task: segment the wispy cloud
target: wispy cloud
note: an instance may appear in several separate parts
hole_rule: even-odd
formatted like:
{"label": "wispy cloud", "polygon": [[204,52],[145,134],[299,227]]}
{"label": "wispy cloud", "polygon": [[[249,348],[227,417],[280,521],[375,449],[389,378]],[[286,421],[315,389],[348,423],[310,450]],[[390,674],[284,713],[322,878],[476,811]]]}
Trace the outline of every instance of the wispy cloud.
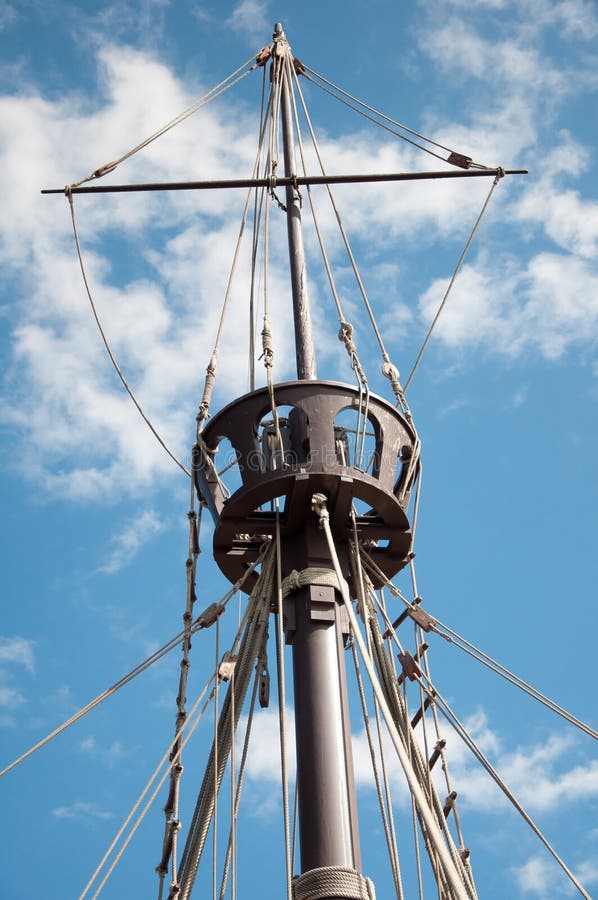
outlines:
{"label": "wispy cloud", "polygon": [[[19,636],[9,637],[1,636],[0,641],[0,707],[6,710],[14,710],[26,703],[26,697],[21,688],[14,687],[12,683],[15,677],[14,668],[24,669],[31,676],[34,672],[34,652],[35,642]],[[14,721],[10,715],[4,715],[0,720],[0,724],[10,727],[14,725]]]}
{"label": "wispy cloud", "polygon": [[[280,790],[281,778],[279,724],[278,710],[266,709],[255,713],[247,760],[247,778],[260,788],[255,792],[252,802],[252,815],[258,818],[270,819],[279,812],[281,801],[281,794]],[[294,740],[288,740],[287,745],[287,768],[289,779],[294,781],[296,766],[296,750]],[[287,706],[286,727],[287,735],[294,735],[294,710]],[[248,717],[242,716],[237,738],[239,756],[242,750],[243,737]]]}
{"label": "wispy cloud", "polygon": [[125,748],[120,741],[116,740],[108,746],[102,746],[95,737],[90,735],[79,742],[78,749],[82,753],[100,761],[110,769],[115,765],[134,754],[134,750]]}
{"label": "wispy cloud", "polygon": [[[598,760],[576,765],[572,761],[577,745],[574,739],[554,734],[541,743],[506,749],[499,733],[491,727],[484,710],[479,710],[465,720],[465,726],[518,799],[532,812],[556,810],[561,803],[585,802],[598,796]],[[508,802],[488,775],[473,758],[470,752],[446,725],[440,735],[447,740],[449,765],[452,779],[464,804],[471,809],[492,813],[503,810]],[[257,781],[276,783],[280,781],[279,762],[272,759],[272,747],[278,745],[278,713],[268,710],[255,716],[247,770],[249,777]],[[353,750],[356,785],[365,788],[374,788],[370,754],[366,733],[363,729],[353,734]],[[404,774],[388,738],[386,749],[390,776],[396,789],[395,802],[404,803],[408,797]],[[290,776],[294,778],[295,764],[294,743],[290,741],[288,765]],[[287,710],[287,730],[292,733],[294,718],[293,709]]]}
{"label": "wispy cloud", "polygon": [[[52,101],[30,85],[0,99],[5,215],[0,223],[0,260],[16,282],[9,388],[0,415],[23,439],[15,463],[52,494],[87,501],[137,494],[176,472],[118,385],[91,318],[73,253],[67,209],[57,210],[58,198],[40,198],[29,185],[63,184],[114,158],[191,102],[191,91],[157,55],[97,40],[98,96],[93,104],[77,93]],[[589,149],[566,133],[549,131],[550,115],[571,93],[591,89],[596,67],[584,57],[574,77],[561,66],[543,37],[558,26],[561,35],[594,28],[596,13],[582,0],[543,4],[530,0],[516,7],[510,0],[478,0],[474,10],[517,11],[517,17],[498,15],[492,36],[473,15],[463,18],[458,0],[453,0],[451,17],[421,16],[420,56],[454,73],[456,67],[483,86],[458,119],[449,119],[443,106],[422,111],[424,130],[487,163],[525,161],[541,153],[542,175],[515,196],[499,188],[489,227],[506,227],[518,242],[517,255],[484,253],[483,231],[435,333],[451,357],[492,349],[513,359],[533,348],[547,361],[591,340],[596,326],[598,218],[595,202],[584,199],[576,179],[590,163]],[[179,457],[185,457],[193,435],[193,418],[184,411],[197,406],[202,371],[211,352],[219,311],[213,298],[224,296],[240,209],[233,191],[214,196],[150,195],[113,199],[103,205],[77,199],[82,242],[96,302],[118,360],[155,426]],[[396,276],[375,254],[400,241],[411,249],[441,239],[462,240],[475,219],[484,191],[480,184],[463,193],[454,182],[440,187],[404,185],[397,216],[397,197],[390,190],[371,186],[360,193],[347,186],[341,209],[351,236],[368,244],[367,274],[381,303],[384,333],[400,341],[429,320],[447,280],[423,267],[413,291],[419,302],[401,295]],[[211,106],[126,163],[124,179],[153,181],[251,171],[255,124],[232,99],[228,112]],[[411,148],[354,129],[335,141],[324,135],[319,142],[329,171],[401,171],[421,163]],[[248,259],[241,261],[221,355],[214,404],[230,399],[246,367],[247,328],[244,284],[250,284]],[[271,28],[267,2],[244,0],[234,6],[228,25],[264,36]],[[281,303],[272,310],[276,347],[276,379],[292,376],[291,332]],[[135,276],[121,278],[110,262],[104,241],[118,241],[128,258],[139,260]],[[314,304],[325,356],[336,352],[320,303]],[[347,268],[338,237],[330,238],[330,255],[342,285]],[[275,268],[269,279],[273,296],[286,293],[286,275]],[[332,236],[334,213],[324,206],[319,213],[324,234]],[[44,458],[32,451],[44,436]],[[410,274],[401,263],[401,282],[407,285]],[[279,231],[273,228],[273,259]]]}
{"label": "wispy cloud", "polygon": [[71,804],[52,809],[52,814],[55,819],[63,821],[69,820],[88,821],[98,820],[102,821],[114,818],[114,813],[103,809],[94,803],[79,800]]}
{"label": "wispy cloud", "polygon": [[25,638],[16,636],[14,637],[0,637],[0,665],[11,664],[19,665],[27,670],[31,675],[34,671],[34,652],[35,642]]}
{"label": "wispy cloud", "polygon": [[14,709],[24,704],[26,700],[23,694],[18,690],[14,688],[0,685],[0,706],[9,709]]}
{"label": "wispy cloud", "polygon": [[257,51],[271,32],[273,23],[269,14],[269,0],[240,0],[234,8],[226,22],[228,26],[254,43]]}
{"label": "wispy cloud", "polygon": [[[543,898],[559,896],[570,896],[574,895],[574,889],[567,885],[555,885],[552,868],[546,865],[546,858],[535,854],[527,860],[524,864],[513,868],[513,873],[520,889],[525,895],[533,895]],[[589,889],[594,885],[598,884],[598,865],[593,859],[583,861],[572,867],[574,874],[585,889]]]}
{"label": "wispy cloud", "polygon": [[541,856],[534,856],[521,866],[513,868],[513,871],[520,890],[525,894],[535,894],[539,896],[546,897],[553,886],[553,873],[551,868],[546,865],[546,858]]}
{"label": "wispy cloud", "polygon": [[[473,265],[465,266],[434,332],[434,339],[441,342],[452,351],[483,348],[487,352],[496,353],[515,358],[532,349],[547,360],[557,359],[573,346],[593,344],[598,322],[598,271],[594,262],[568,254],[543,252],[532,257],[523,269],[515,265],[513,259],[505,258],[489,262],[486,257]],[[419,311],[423,323],[429,324],[446,289],[448,280],[435,280],[419,298]]]}
{"label": "wispy cloud", "polygon": [[110,548],[106,560],[98,567],[97,571],[106,574],[114,574],[130,563],[145,544],[165,530],[165,524],[153,510],[146,510],[123,525],[113,536],[110,542]]}

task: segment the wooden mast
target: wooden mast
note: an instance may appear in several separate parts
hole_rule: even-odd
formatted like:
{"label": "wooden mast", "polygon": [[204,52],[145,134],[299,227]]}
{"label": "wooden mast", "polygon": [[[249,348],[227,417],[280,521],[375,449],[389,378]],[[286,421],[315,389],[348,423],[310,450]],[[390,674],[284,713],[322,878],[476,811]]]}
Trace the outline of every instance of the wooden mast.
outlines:
{"label": "wooden mast", "polygon": [[[311,584],[292,595],[293,613],[287,619],[287,641],[292,642],[301,860],[301,873],[322,867],[342,867],[359,871],[361,866],[344,654],[342,599],[339,592],[330,586]],[[286,187],[287,224],[298,380],[316,380],[316,362],[313,342],[301,219],[301,202],[297,187],[292,184]],[[311,497],[307,493],[304,526],[299,534],[286,539],[282,554],[283,572],[329,569],[332,577],[334,570],[324,537],[311,506]],[[274,30],[273,78],[280,78],[283,145],[286,177],[294,179],[296,175],[290,77],[291,51],[281,25],[277,23]]]}

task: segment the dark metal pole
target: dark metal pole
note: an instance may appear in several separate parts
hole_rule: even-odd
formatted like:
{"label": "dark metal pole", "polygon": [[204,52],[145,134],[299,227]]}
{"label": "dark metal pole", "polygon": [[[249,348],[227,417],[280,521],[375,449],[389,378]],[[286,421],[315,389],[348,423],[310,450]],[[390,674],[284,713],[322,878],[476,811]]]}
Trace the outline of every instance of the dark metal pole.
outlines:
{"label": "dark metal pole", "polygon": [[[344,635],[349,629],[343,622],[343,609],[339,593],[332,587],[314,584],[292,595],[287,617],[287,640],[293,643],[294,688],[301,867],[303,873],[322,867],[339,866],[360,872],[361,866],[344,653]],[[298,376],[300,380],[316,379],[316,370],[306,278],[300,203],[296,185],[286,188],[287,215]],[[305,509],[305,525],[300,533],[285,542],[283,565],[285,576],[292,570],[334,569],[327,545],[312,509]],[[282,62],[290,53],[281,25],[275,25],[274,77],[281,77],[281,113],[285,167],[285,175],[293,179],[296,173],[293,143],[293,127],[290,88]]]}
{"label": "dark metal pole", "polygon": [[[496,168],[459,171],[447,170],[423,172],[362,174],[331,175],[305,175],[292,178],[285,176],[277,179],[277,186],[302,185],[350,184],[400,182],[408,181],[495,177],[501,170]],[[116,185],[112,184],[88,185],[70,188],[42,189],[41,194],[86,194],[152,192],[190,190],[206,190],[259,187],[271,187],[271,178],[245,178],[243,179],[220,179],[216,180],[127,184]],[[522,169],[502,170],[504,176],[528,174],[528,170]]]}

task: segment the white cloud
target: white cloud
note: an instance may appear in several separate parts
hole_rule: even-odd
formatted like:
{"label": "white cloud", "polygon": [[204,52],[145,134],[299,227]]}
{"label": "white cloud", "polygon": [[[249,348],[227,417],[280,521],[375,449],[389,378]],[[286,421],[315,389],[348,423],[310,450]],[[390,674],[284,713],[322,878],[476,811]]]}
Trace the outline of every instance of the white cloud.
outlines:
{"label": "white cloud", "polygon": [[110,768],[135,753],[134,749],[126,749],[120,741],[116,740],[106,747],[99,744],[94,736],[88,736],[79,742],[78,747],[81,752],[98,760]]}
{"label": "white cloud", "polygon": [[26,702],[24,697],[21,692],[13,688],[5,686],[0,686],[0,706],[10,709],[14,709]]}
{"label": "white cloud", "polygon": [[598,864],[595,859],[584,861],[577,865],[576,868],[575,873],[582,884],[589,886],[594,884],[598,884]]}
{"label": "white cloud", "polygon": [[[532,257],[523,271],[510,259],[490,259],[484,255],[477,263],[463,268],[435,329],[434,336],[452,350],[486,348],[494,352],[515,358],[531,348],[547,359],[557,359],[573,345],[592,345],[598,324],[598,274],[594,262],[568,255],[544,252]],[[431,322],[449,281],[436,280],[419,299],[421,321],[427,325]]]}
{"label": "white cloud", "polygon": [[578,190],[558,188],[547,179],[542,179],[525,191],[516,209],[516,217],[523,221],[542,225],[546,233],[557,245],[574,254],[589,259],[595,258],[598,252],[598,202],[583,200]]}
{"label": "white cloud", "polygon": [[242,34],[255,45],[256,52],[267,41],[272,32],[273,24],[268,10],[269,6],[268,0],[240,0],[233,9],[231,14],[225,23],[238,33]]}
{"label": "white cloud", "polygon": [[26,669],[29,673],[33,673],[34,669],[34,650],[35,642],[28,639],[16,636],[17,637],[0,637],[0,665],[9,664],[16,664],[21,666]]}
{"label": "white cloud", "polygon": [[[192,96],[168,67],[148,54],[107,44],[97,50],[101,96],[93,102],[76,93],[51,102],[25,83],[20,93],[0,99],[4,212],[0,225],[0,260],[15,280],[13,348],[6,398],[0,405],[0,419],[23,437],[14,463],[52,495],[87,500],[133,495],[179,473],[141,420],[111,368],[90,313],[77,268],[64,200],[37,195],[37,187],[68,182],[118,155],[190,103]],[[187,462],[205,366],[211,352],[244,198],[232,192],[76,199],[81,238],[92,289],[108,338],[131,386],[162,437],[181,460]],[[588,166],[588,151],[562,133],[543,156],[543,182],[530,185],[516,203],[501,189],[492,208],[493,224],[509,223],[527,236],[540,231],[569,255],[538,253],[526,262],[480,255],[463,273],[435,336],[450,350],[493,348],[512,357],[531,347],[550,360],[590,336],[595,319],[596,275],[592,258],[598,240],[596,206],[562,183],[565,165]],[[552,102],[557,102],[561,74],[511,36],[493,44],[471,25],[451,23],[427,29],[426,53],[438,50],[447,66],[456,52],[487,81],[505,72],[505,82],[482,113],[450,124],[439,114],[425,116],[435,135],[487,162],[510,161],[534,149],[542,123],[538,98],[549,84]],[[391,340],[402,338],[414,327],[408,300],[378,253],[433,245],[438,238],[465,239],[488,187],[481,178],[463,193],[457,182],[401,186],[400,194],[374,186],[339,190],[339,204],[352,240],[367,242],[361,265],[371,271],[374,294],[383,301],[382,325]],[[209,107],[128,161],[107,180],[162,180],[251,171],[255,123],[235,104],[226,111]],[[356,130],[333,142],[324,135],[320,142],[328,171],[405,170],[421,163],[412,149]],[[246,389],[248,258],[241,259],[219,360],[214,408]],[[330,208],[317,204],[348,312],[361,316]],[[292,333],[285,303],[272,307],[276,379],[293,375]],[[317,282],[311,284],[321,360],[338,359],[340,351],[327,324]],[[444,284],[435,278],[418,301],[422,322],[427,323]],[[240,23],[263,22],[267,5],[248,1],[235,7]],[[275,267],[270,276],[271,296],[288,296],[287,272]],[[517,87],[521,72],[542,90],[528,94]],[[272,229],[272,258],[284,242],[279,229]],[[581,5],[569,4],[573,21]],[[369,239],[374,228],[380,236],[374,245]],[[410,274],[401,262],[404,286]],[[121,250],[108,262],[113,244]]]}
{"label": "white cloud", "polygon": [[[247,776],[252,779],[280,784],[280,762],[279,715],[277,709],[256,710],[253,723],[249,750],[247,760]],[[295,745],[294,736],[295,732],[294,717],[294,710],[287,706],[286,730],[288,735],[287,748],[287,766],[290,778],[294,779],[296,766]],[[242,751],[242,736],[245,730],[247,719],[243,717],[238,731],[239,751]]]}
{"label": "white cloud", "polygon": [[164,531],[165,524],[153,510],[146,510],[123,525],[113,536],[110,542],[111,546],[106,561],[99,566],[97,571],[106,574],[114,574],[130,563],[143,546],[154,537]]}
{"label": "white cloud", "polygon": [[571,90],[570,80],[566,72],[556,67],[532,45],[517,35],[502,38],[498,32],[486,39],[474,26],[458,18],[453,18],[439,27],[426,32],[425,39],[420,41],[420,46],[439,65],[450,71],[453,77],[458,73],[481,80],[496,83],[500,80],[502,92],[513,87],[525,85],[525,93],[548,91],[554,96],[561,96]]}
{"label": "white cloud", "polygon": [[52,814],[55,818],[62,821],[67,820],[87,821],[98,820],[102,821],[112,819],[115,813],[101,809],[97,804],[83,801],[76,801],[72,804],[59,807],[53,809]]}
{"label": "white cloud", "polygon": [[[527,860],[525,864],[512,869],[520,889],[525,894],[536,895],[543,898],[557,896],[572,896],[574,892],[574,887],[565,885],[554,885],[554,869],[548,865],[545,856],[536,855]],[[573,872],[580,883],[586,890],[598,882],[598,866],[594,860],[586,860],[573,867]]]}
{"label": "white cloud", "polygon": [[[130,48],[103,47],[99,54],[104,96],[91,110],[78,95],[50,103],[32,90],[0,99],[5,210],[0,226],[0,258],[17,280],[11,296],[22,300],[16,309],[10,387],[0,410],[0,418],[36,438],[24,440],[23,454],[16,454],[24,471],[40,476],[50,492],[77,497],[109,496],[116,491],[132,492],[171,471],[172,464],[157,445],[116,380],[91,317],[74,254],[67,211],[56,197],[39,197],[38,187],[60,184],[85,174],[134,144],[192,100],[165,66]],[[191,211],[203,210],[217,227],[239,203],[230,194],[199,198],[138,196],[130,203],[77,201],[79,225],[90,282],[106,332],[132,386],[160,433],[181,457],[192,439],[192,407],[198,403],[201,374],[213,335],[202,321],[202,309],[215,310],[214,296],[223,297],[222,272],[231,253],[211,255],[190,240],[185,248],[188,280],[162,284],[146,254],[150,229],[164,235],[176,219],[184,224]],[[250,139],[232,141],[228,134],[231,118],[205,110],[200,121],[191,120],[128,162],[119,178],[149,180],[190,176],[188,160],[197,160],[211,174],[250,170]],[[133,255],[152,275],[114,287],[117,279],[101,249],[101,240],[118,241],[127,256]],[[44,454],[28,450],[43,440]],[[204,228],[203,243],[211,239]],[[153,104],[145,102],[150,89]],[[203,258],[200,278],[197,260]]]}
{"label": "white cloud", "polygon": [[[578,746],[573,738],[554,734],[539,744],[506,749],[500,735],[492,729],[482,709],[465,719],[464,725],[482,751],[517,798],[531,814],[558,809],[563,802],[571,805],[598,797],[598,759],[577,765],[570,762]],[[447,758],[452,782],[465,808],[492,813],[502,812],[509,802],[450,727],[441,720],[441,735],[447,742]],[[273,795],[269,792],[280,784],[278,713],[275,709],[256,713],[247,764],[248,777],[267,786],[265,810],[270,810]],[[370,790],[374,785],[369,747],[365,727],[351,736],[356,786]],[[409,796],[404,774],[389,738],[385,735],[384,746],[389,774],[393,789],[393,802],[401,805],[407,802]],[[289,744],[288,766],[290,780],[294,778],[296,762],[293,740]],[[438,766],[435,773],[441,797],[447,790]],[[293,709],[287,709],[287,733],[293,735]],[[242,735],[246,718],[240,730]],[[242,740],[239,736],[239,754]]]}
{"label": "white cloud", "polygon": [[14,24],[18,19],[18,14],[14,5],[7,2],[4,3],[0,9],[0,31]]}
{"label": "white cloud", "polygon": [[[6,710],[15,710],[27,702],[26,697],[20,688],[13,687],[11,683],[14,679],[14,667],[19,667],[32,676],[34,672],[34,653],[35,641],[18,636],[10,637],[1,636],[0,641],[0,707]],[[10,715],[0,717],[0,724],[11,728],[15,723]]]}
{"label": "white cloud", "polygon": [[553,885],[553,871],[551,867],[547,866],[545,857],[541,856],[534,856],[528,860],[525,864],[519,867],[515,867],[513,871],[520,889],[525,894],[536,894],[539,896],[547,897],[549,891]]}
{"label": "white cloud", "polygon": [[560,35],[566,38],[574,38],[590,41],[598,34],[598,18],[595,4],[589,0],[561,0],[556,2],[546,3],[541,0],[527,0],[521,5],[525,11],[535,17],[537,25],[543,27],[558,27]]}

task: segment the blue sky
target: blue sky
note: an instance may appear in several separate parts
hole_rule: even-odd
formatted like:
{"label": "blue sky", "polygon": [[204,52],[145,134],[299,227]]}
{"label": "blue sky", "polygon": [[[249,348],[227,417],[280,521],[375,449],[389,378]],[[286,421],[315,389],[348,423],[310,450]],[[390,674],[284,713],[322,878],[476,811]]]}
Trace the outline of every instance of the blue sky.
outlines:
{"label": "blue sky", "polygon": [[[384,112],[486,164],[529,169],[530,175],[501,182],[409,396],[423,442],[424,478],[417,550],[419,588],[431,612],[596,728],[596,540],[598,213],[595,172],[598,10],[585,0],[450,0],[362,5],[162,2],[136,4],[5,3],[0,11],[2,188],[0,337],[4,367],[1,406],[4,601],[0,629],[0,717],[2,762],[10,761],[177,632],[184,605],[188,489],[184,478],[155,442],[117,381],[100,341],[78,271],[66,200],[38,193],[76,180],[133,146],[269,42],[274,21],[281,20],[297,57]],[[83,198],[76,201],[81,237],[97,302],[117,358],[159,431],[181,459],[186,459],[244,201],[233,194]],[[179,660],[177,652],[1,780],[6,859],[1,898],[76,897],[172,736]],[[440,688],[591,894],[598,888],[598,763],[594,743],[437,641],[432,646],[432,671]],[[479,181],[374,189],[339,188],[337,197],[393,359],[406,376],[489,186]],[[560,871],[448,733],[450,762],[480,897],[571,897]],[[113,182],[237,176],[250,174],[261,82],[257,74],[109,175]],[[248,777],[239,860],[240,896],[281,897],[283,872],[272,709],[263,714]],[[335,172],[430,168],[429,162],[307,86],[306,93],[328,169]],[[163,791],[105,890],[105,897],[152,896],[161,845]],[[232,300],[213,408],[246,391],[246,259]],[[321,266],[315,259],[309,265],[321,376],[350,380]],[[363,757],[361,725],[354,724],[365,871],[388,896],[382,834]],[[275,379],[293,378],[283,234],[272,232]],[[376,351],[350,283],[338,240],[331,236],[331,252],[373,386],[386,396]],[[188,820],[209,730],[205,725],[185,756],[182,819]],[[199,608],[224,594],[227,584],[210,562],[209,527],[199,568]],[[189,699],[199,693],[214,653],[211,632],[194,640]],[[397,816],[406,815],[398,786]]]}

